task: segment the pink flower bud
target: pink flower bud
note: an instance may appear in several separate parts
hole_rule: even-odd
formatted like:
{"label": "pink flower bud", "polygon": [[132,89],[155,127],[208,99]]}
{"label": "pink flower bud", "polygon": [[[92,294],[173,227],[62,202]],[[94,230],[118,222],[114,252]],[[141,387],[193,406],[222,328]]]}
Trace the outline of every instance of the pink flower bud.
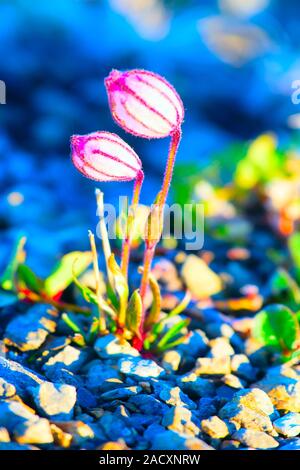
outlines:
{"label": "pink flower bud", "polygon": [[142,168],[142,164],[139,158],[132,148],[117,135],[107,132],[95,132],[85,135],[75,135],[71,137],[71,154],[72,160],[76,168],[85,176],[93,180],[106,182],[113,181],[128,181],[136,179]]}
{"label": "pink flower bud", "polygon": [[158,75],[144,70],[132,70],[122,73],[114,69],[105,80],[111,111],[114,119],[122,128],[128,132],[137,136],[148,138],[162,138],[171,134],[175,129],[179,128],[183,120],[184,114],[183,104],[175,89],[165,79]]}

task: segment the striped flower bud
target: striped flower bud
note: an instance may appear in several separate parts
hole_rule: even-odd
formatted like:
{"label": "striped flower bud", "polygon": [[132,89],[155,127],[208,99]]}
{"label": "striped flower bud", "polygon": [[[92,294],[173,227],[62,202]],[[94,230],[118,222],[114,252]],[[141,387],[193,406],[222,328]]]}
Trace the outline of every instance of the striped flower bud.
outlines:
{"label": "striped flower bud", "polygon": [[184,114],[183,104],[175,89],[165,79],[158,75],[148,71],[142,70],[132,70],[124,72],[113,70],[105,80],[111,111],[114,119],[123,129],[130,133],[140,137],[149,138],[162,138],[171,134],[175,129],[179,128],[183,120]]}
{"label": "striped flower bud", "polygon": [[100,131],[85,135],[75,135],[71,137],[71,155],[73,163],[78,170],[85,176],[93,180],[106,182],[113,181],[128,181],[136,179],[142,168],[142,164],[139,158],[132,148],[118,136],[112,133]]}

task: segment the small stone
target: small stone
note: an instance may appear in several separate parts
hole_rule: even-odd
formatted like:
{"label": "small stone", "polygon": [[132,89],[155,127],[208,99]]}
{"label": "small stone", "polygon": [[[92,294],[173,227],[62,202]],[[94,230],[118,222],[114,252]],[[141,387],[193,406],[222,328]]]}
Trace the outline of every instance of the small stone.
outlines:
{"label": "small stone", "polygon": [[107,334],[109,335],[103,336],[98,338],[95,343],[94,348],[99,357],[104,359],[111,358],[120,358],[125,355],[137,357],[139,355],[138,351],[129,344],[126,340],[122,340],[118,338],[112,334]]}
{"label": "small stone", "polygon": [[214,450],[214,448],[210,446],[202,440],[191,436],[182,435],[172,430],[168,430],[154,435],[151,449],[154,450]]}
{"label": "small stone", "polygon": [[6,428],[2,427],[0,427],[0,443],[5,443],[10,442],[10,437],[8,432]]}
{"label": "small stone", "polygon": [[175,406],[168,410],[164,415],[162,421],[162,425],[166,427],[170,430],[172,430],[182,434],[190,435],[195,436],[199,433],[199,429],[192,421],[192,415],[191,411],[184,407],[180,406]]}
{"label": "small stone", "polygon": [[244,445],[256,449],[270,449],[278,447],[279,443],[271,436],[264,432],[259,431],[250,429],[240,429],[234,433],[232,437],[236,440],[240,442]]}
{"label": "small stone", "polygon": [[291,378],[296,380],[300,380],[300,370],[299,366],[291,367],[290,368],[287,364],[283,364],[283,365],[275,367],[269,369],[269,374],[272,375],[282,375],[282,376]]}
{"label": "small stone", "polygon": [[162,359],[162,365],[165,370],[169,372],[176,372],[179,368],[179,367],[181,360],[181,354],[177,351],[173,350],[169,350],[164,353]]}
{"label": "small stone", "polygon": [[244,406],[260,413],[263,413],[267,415],[272,415],[274,412],[274,408],[272,402],[266,393],[258,388],[254,388],[252,389],[244,389],[235,393],[233,401],[240,405]]}
{"label": "small stone", "polygon": [[9,398],[13,397],[16,393],[16,389],[15,386],[8,382],[4,379],[0,377],[0,398],[3,399]]}
{"label": "small stone", "polygon": [[56,327],[57,312],[50,306],[38,304],[29,309],[27,313],[16,317],[7,326],[4,337],[4,343],[17,348],[21,351],[30,351],[37,350],[44,342],[50,332],[52,333],[55,331]]}
{"label": "small stone", "polygon": [[22,397],[27,394],[27,388],[38,384],[42,383],[44,379],[33,371],[25,367],[14,361],[5,358],[0,356],[0,377],[16,388],[17,394]]}
{"label": "small stone", "polygon": [[141,394],[131,397],[125,406],[133,405],[135,411],[137,409],[142,413],[146,415],[157,416],[162,416],[169,409],[168,406],[155,398],[153,396]]}
{"label": "small stone", "polygon": [[53,439],[48,420],[41,418],[35,414],[32,409],[20,402],[14,401],[0,402],[0,425],[4,426],[9,433],[13,434],[15,440],[20,444],[49,444],[53,442]]}
{"label": "small stone", "polygon": [[204,332],[199,329],[194,329],[187,337],[177,348],[181,355],[183,356],[187,355],[195,358],[200,356],[204,356],[208,349],[208,340]]}
{"label": "small stone", "polygon": [[8,432],[13,433],[16,426],[23,423],[28,421],[31,422],[36,422],[39,418],[35,415],[33,410],[22,403],[17,401],[14,400],[10,401],[0,401],[0,426],[7,428]]}
{"label": "small stone", "polygon": [[206,299],[212,295],[218,293],[222,290],[222,285],[221,278],[213,271],[210,268],[202,259],[195,255],[192,254],[187,256],[182,268],[181,275],[183,279],[189,290],[196,299]]}
{"label": "small stone", "polygon": [[118,385],[123,386],[123,382],[120,380],[121,376],[119,372],[115,369],[110,366],[103,363],[97,360],[93,362],[89,368],[87,373],[86,386],[94,392],[104,392],[112,388],[114,388]]}
{"label": "small stone", "polygon": [[133,377],[136,379],[143,379],[152,377],[156,378],[164,375],[165,371],[155,362],[149,359],[142,359],[135,357],[129,357],[127,358],[123,358],[119,360],[118,367],[120,372],[128,376]]}
{"label": "small stone", "polygon": [[231,326],[229,324],[216,322],[212,322],[205,325],[205,330],[209,337],[214,338],[222,337],[231,338],[235,333]]}
{"label": "small stone", "polygon": [[14,437],[16,441],[20,444],[50,444],[53,442],[53,438],[49,422],[46,418],[39,418],[35,421],[27,421],[19,424],[15,427],[14,432]]}
{"label": "small stone", "polygon": [[73,411],[76,401],[76,390],[74,386],[63,384],[54,384],[50,382],[45,382],[37,387],[31,388],[30,391],[31,395],[36,406],[40,413],[49,418],[59,420],[66,420],[71,419],[73,415]]}
{"label": "small stone", "polygon": [[66,434],[72,438],[72,444],[79,445],[83,444],[86,440],[95,438],[94,430],[86,423],[80,421],[68,421],[64,422],[56,421],[56,426],[60,429]]}
{"label": "small stone", "polygon": [[69,345],[50,358],[48,360],[43,366],[43,370],[48,378],[52,380],[53,375],[58,371],[56,370],[64,369],[75,373],[80,370],[87,359],[87,354],[84,350],[75,348],[75,347]]}
{"label": "small stone", "polygon": [[263,390],[267,393],[276,409],[280,411],[289,412],[300,412],[300,380],[294,379],[283,375],[270,372],[265,378],[255,384],[255,386]]}
{"label": "small stone", "polygon": [[232,388],[237,389],[241,389],[245,388],[245,384],[236,376],[233,374],[229,374],[227,375],[226,375],[221,379],[224,384]]}
{"label": "small stone", "polygon": [[300,433],[300,413],[295,413],[291,412],[278,419],[273,422],[273,425],[276,431],[280,434],[286,437],[294,437],[299,435]]}
{"label": "small stone", "polygon": [[156,396],[165,403],[170,406],[180,406],[187,407],[190,409],[196,409],[196,405],[188,396],[183,393],[179,387],[172,387],[168,384],[160,381],[153,381],[152,383]]}
{"label": "small stone", "polygon": [[64,432],[55,424],[53,422],[50,426],[54,441],[55,444],[60,446],[61,447],[65,448],[69,448],[71,444],[72,440],[72,435]]}
{"label": "small stone", "polygon": [[260,431],[273,432],[273,426],[271,421],[269,417],[245,406],[243,406],[233,402],[228,402],[220,411],[218,416],[222,419],[227,419],[234,424],[239,428],[241,427]]}
{"label": "small stone", "polygon": [[207,379],[202,378],[197,376],[195,373],[192,372],[182,376],[178,379],[178,383],[184,392],[194,398],[209,397],[214,396],[215,392],[215,387],[213,383]]}
{"label": "small stone", "polygon": [[246,355],[242,354],[237,354],[231,357],[231,369],[233,373],[239,377],[248,381],[251,382],[255,380],[257,375],[257,370],[253,367],[249,361],[249,360]]}
{"label": "small stone", "polygon": [[83,381],[79,375],[72,372],[63,368],[61,369],[58,367],[54,367],[56,368],[51,368],[47,373],[48,376],[51,377],[51,381],[55,383],[59,383],[71,385],[76,386],[74,387],[79,388],[83,387]]}
{"label": "small stone", "polygon": [[238,352],[244,352],[244,342],[242,338],[236,333],[230,325],[224,322],[212,322],[205,325],[205,330],[209,337],[212,338],[224,337],[228,338],[232,347]]}
{"label": "small stone", "polygon": [[141,392],[142,388],[138,386],[131,386],[133,387],[128,387],[120,388],[106,392],[101,395],[101,400],[105,401],[118,400],[126,400],[132,396],[136,395]]}
{"label": "small stone", "polygon": [[116,441],[123,438],[127,445],[132,445],[135,439],[137,434],[135,430],[127,426],[124,418],[118,417],[111,413],[105,413],[99,420],[98,422],[108,439],[112,441]]}
{"label": "small stone", "polygon": [[193,371],[196,375],[228,375],[231,371],[230,363],[230,359],[229,355],[224,357],[216,357],[208,358],[210,357],[201,358],[203,357],[197,359],[195,367]]}
{"label": "small stone", "polygon": [[216,439],[220,439],[224,438],[229,435],[229,430],[227,424],[217,416],[212,416],[209,418],[201,421],[201,427],[202,431],[209,435],[212,438]]}
{"label": "small stone", "polygon": [[43,363],[52,355],[63,349],[68,345],[71,344],[71,340],[69,337],[65,336],[56,336],[51,335],[47,339],[45,343],[41,346],[40,351],[40,355],[38,359],[43,361]]}
{"label": "small stone", "polygon": [[234,350],[230,344],[229,339],[225,337],[219,337],[209,341],[209,347],[211,348],[209,353],[209,357],[222,358],[225,356],[231,356],[235,354]]}

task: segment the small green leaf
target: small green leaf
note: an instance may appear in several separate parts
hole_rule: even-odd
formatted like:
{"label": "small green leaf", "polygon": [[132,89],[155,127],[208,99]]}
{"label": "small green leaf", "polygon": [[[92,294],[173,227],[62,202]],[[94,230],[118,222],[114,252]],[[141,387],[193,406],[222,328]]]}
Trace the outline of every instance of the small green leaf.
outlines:
{"label": "small green leaf", "polygon": [[17,270],[18,279],[18,283],[23,284],[25,288],[26,287],[33,292],[40,294],[43,290],[44,286],[44,284],[43,280],[38,277],[27,265],[23,264],[19,265],[19,266]]}
{"label": "small green leaf", "polygon": [[73,281],[74,283],[81,293],[86,302],[91,303],[99,307],[105,312],[113,318],[117,317],[116,316],[116,313],[114,309],[109,305],[103,297],[97,297],[96,293],[92,291],[89,287],[85,286],[79,281],[75,275],[73,275]]}
{"label": "small green leaf", "polygon": [[84,252],[76,251],[67,254],[63,256],[52,272],[45,281],[44,291],[50,298],[54,297],[58,293],[63,291],[72,283],[73,279],[73,265],[76,260],[75,276],[77,277],[85,271],[92,261],[92,253],[89,251]]}
{"label": "small green leaf", "polygon": [[137,288],[133,293],[129,301],[126,313],[126,328],[130,331],[134,333],[138,336],[140,336],[140,328],[142,317],[143,308],[142,303],[142,299]]}
{"label": "small green leaf", "polygon": [[168,319],[181,314],[188,306],[192,298],[191,294],[188,290],[181,302],[179,302],[177,306],[171,311],[168,313],[167,318]]}
{"label": "small green leaf", "polygon": [[253,334],[255,338],[263,344],[274,348],[278,350],[284,351],[288,350],[292,351],[298,338],[299,328],[296,315],[294,315],[288,307],[278,304],[274,304],[266,307],[256,315],[254,321]]}
{"label": "small green leaf", "polygon": [[13,250],[11,258],[3,274],[0,279],[0,287],[5,290],[14,290],[14,285],[15,277],[19,264],[24,263],[26,255],[24,248],[26,241],[26,237],[20,236],[17,241]]}
{"label": "small green leaf", "polygon": [[94,317],[92,321],[91,325],[89,329],[88,336],[88,343],[92,344],[97,336],[99,332],[99,319],[96,317]]}
{"label": "small green leaf", "polygon": [[173,341],[168,342],[161,348],[160,349],[161,352],[165,351],[169,349],[171,349],[183,343],[189,335],[191,333],[187,333],[187,334],[182,336],[177,339],[176,339]]}
{"label": "small green leaf", "polygon": [[186,294],[180,303],[171,311],[157,322],[157,323],[153,324],[152,333],[154,336],[158,336],[161,333],[166,322],[171,318],[178,315],[183,312],[188,305],[191,299],[191,295],[189,291],[187,291]]}
{"label": "small green leaf", "polygon": [[111,273],[114,278],[115,286],[119,299],[120,303],[119,312],[119,318],[118,316],[120,326],[124,326],[125,324],[126,312],[129,294],[129,290],[127,282],[118,264],[117,263],[113,254],[111,254],[108,261],[108,267]]}
{"label": "small green leaf", "polygon": [[159,284],[158,283],[155,278],[152,274],[149,274],[149,283],[151,291],[153,296],[153,300],[150,312],[147,316],[145,323],[145,328],[147,329],[154,325],[159,321],[161,313],[161,306],[162,302]]}
{"label": "small green leaf", "polygon": [[98,306],[98,301],[96,293],[92,291],[89,287],[85,286],[74,276],[73,279],[73,281],[76,286],[79,290],[86,302],[91,303]]}
{"label": "small green leaf", "polygon": [[185,319],[180,321],[174,325],[166,332],[157,345],[157,349],[159,350],[163,350],[167,343],[169,343],[174,340],[175,340],[175,338],[181,331],[182,330],[188,326],[190,322],[190,319]]}
{"label": "small green leaf", "polygon": [[84,334],[82,330],[79,326],[67,313],[63,313],[61,317],[62,319],[67,325],[70,329],[76,333],[80,333],[83,337],[84,335]]}

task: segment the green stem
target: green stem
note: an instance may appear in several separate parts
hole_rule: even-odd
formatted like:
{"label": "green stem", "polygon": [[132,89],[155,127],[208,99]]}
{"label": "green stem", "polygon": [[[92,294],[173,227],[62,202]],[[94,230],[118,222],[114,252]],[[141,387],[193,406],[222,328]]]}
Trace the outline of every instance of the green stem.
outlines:
{"label": "green stem", "polygon": [[111,255],[111,249],[107,229],[104,218],[104,196],[103,192],[96,188],[95,192],[97,205],[97,211],[99,219],[99,224],[100,232],[102,243],[103,251],[105,259],[106,266],[106,270],[110,286],[114,289],[114,280],[112,275],[108,267],[108,261]]}
{"label": "green stem", "polygon": [[[101,292],[101,281],[99,268],[98,261],[98,257],[96,247],[94,234],[90,231],[89,232],[89,237],[93,259],[93,265],[95,277],[96,285],[96,294],[98,299],[102,297]],[[102,310],[100,306],[100,301],[99,304],[98,310],[99,314],[99,330],[102,335],[106,330],[106,324],[104,312]]]}
{"label": "green stem", "polygon": [[155,250],[155,245],[146,245],[145,253],[144,254],[143,267],[143,271],[141,283],[140,288],[140,293],[143,305],[143,309],[141,323],[141,335],[143,334],[144,328],[145,316],[146,312],[145,305],[145,297],[146,295],[149,282],[149,275],[151,271],[152,261],[154,256]]}

